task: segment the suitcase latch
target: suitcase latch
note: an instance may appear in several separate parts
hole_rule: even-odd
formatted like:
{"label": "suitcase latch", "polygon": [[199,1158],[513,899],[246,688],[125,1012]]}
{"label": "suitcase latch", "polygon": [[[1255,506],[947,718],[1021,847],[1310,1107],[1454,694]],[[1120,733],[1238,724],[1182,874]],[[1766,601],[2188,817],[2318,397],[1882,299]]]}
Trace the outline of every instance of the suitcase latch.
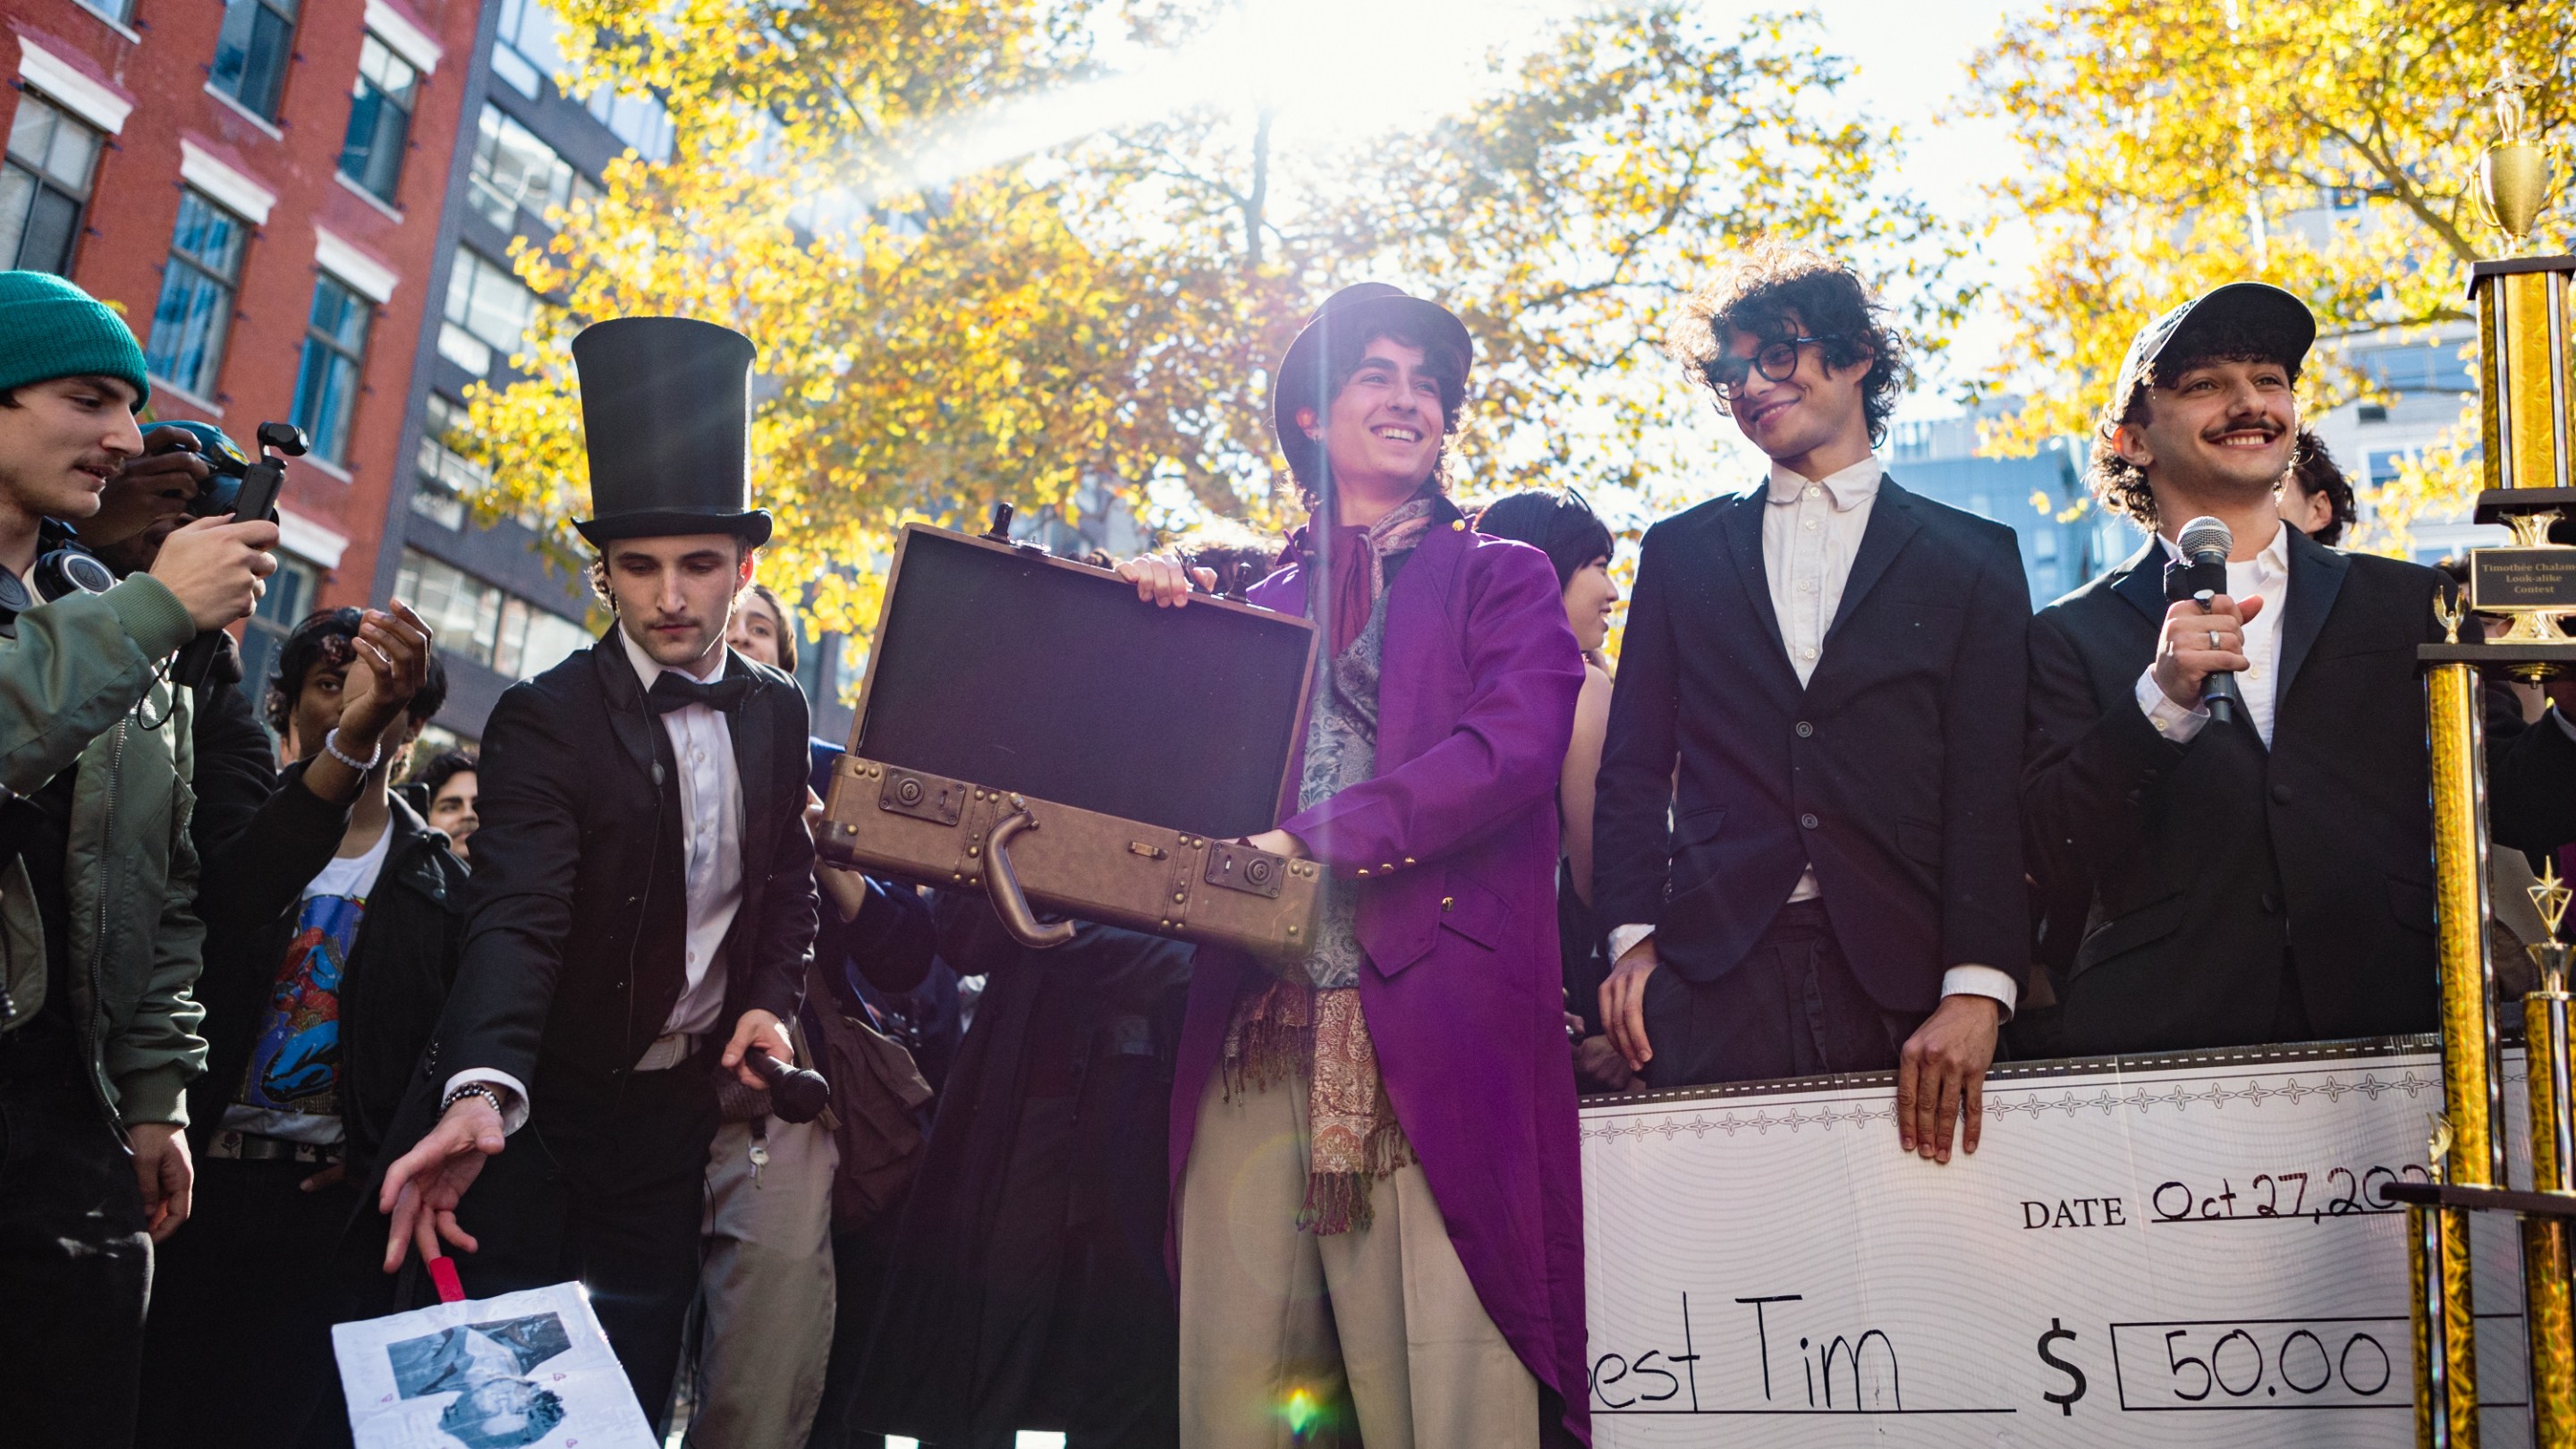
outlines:
{"label": "suitcase latch", "polygon": [[888,767],[880,796],[881,810],[950,826],[958,824],[966,788],[959,783]]}
{"label": "suitcase latch", "polygon": [[1211,842],[1204,879],[1208,884],[1273,899],[1279,898],[1287,871],[1286,859],[1239,843]]}

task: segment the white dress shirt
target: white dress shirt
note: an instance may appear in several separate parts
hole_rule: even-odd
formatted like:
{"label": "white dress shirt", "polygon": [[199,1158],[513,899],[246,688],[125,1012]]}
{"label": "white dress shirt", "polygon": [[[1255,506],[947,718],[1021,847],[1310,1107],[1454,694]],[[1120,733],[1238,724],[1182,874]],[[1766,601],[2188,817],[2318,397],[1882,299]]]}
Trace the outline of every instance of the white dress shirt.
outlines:
{"label": "white dress shirt", "polygon": [[[1762,526],[1765,575],[1783,646],[1802,686],[1812,679],[1866,530],[1885,469],[1872,453],[1852,465],[1812,481],[1775,460],[1771,467]],[[2009,973],[1984,965],[1959,965],[1944,972],[1943,995],[1972,994],[1995,998],[2009,1017],[2017,999],[2017,987]],[[1650,924],[1614,926],[1608,938],[1613,961],[1654,932]],[[1802,873],[1787,900],[1794,903],[1821,895],[1811,863]]]}
{"label": "white dress shirt", "polygon": [[[686,901],[683,992],[662,1025],[662,1035],[704,1033],[719,1026],[725,991],[720,948],[743,899],[743,801],[728,716],[709,705],[692,703],[658,716],[673,749],[680,807]],[[446,1090],[450,1095],[466,1084],[487,1083],[505,1090],[504,1131],[515,1132],[528,1118],[528,1093],[525,1085],[508,1073],[492,1069],[470,1069],[452,1076]],[[617,636],[646,691],[665,671],[620,626]],[[710,681],[720,677],[729,651],[717,650],[703,676],[676,669],[667,671]]]}
{"label": "white dress shirt", "polygon": [[[2260,596],[2265,602],[2260,612],[2243,626],[2244,651],[2250,667],[2238,675],[2238,687],[2249,719],[2267,749],[2271,743],[2276,715],[2281,622],[2287,601],[2288,567],[2286,545],[2287,525],[2280,525],[2255,559],[2227,563],[2227,593],[2241,604],[2247,597]],[[2152,661],[2138,679],[2135,699],[2159,733],[2177,743],[2188,743],[2211,719],[2205,704],[2187,709],[2171,700],[2155,681]],[[2168,562],[2182,557],[2174,540],[2159,537]]]}

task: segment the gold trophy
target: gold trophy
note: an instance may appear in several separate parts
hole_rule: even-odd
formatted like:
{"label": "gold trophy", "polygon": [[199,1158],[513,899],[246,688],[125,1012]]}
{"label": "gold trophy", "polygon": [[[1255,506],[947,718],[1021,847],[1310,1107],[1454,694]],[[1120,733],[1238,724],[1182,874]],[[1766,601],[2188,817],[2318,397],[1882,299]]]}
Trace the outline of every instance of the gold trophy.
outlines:
{"label": "gold trophy", "polygon": [[[2576,1141],[2571,1141],[2569,946],[2561,937],[2561,925],[2573,895],[2549,862],[2539,883],[2528,890],[2546,928],[2545,939],[2526,948],[2538,967],[2539,984],[2523,1001],[2533,1190],[2544,1194],[2576,1194]],[[2521,1228],[2534,1443],[2545,1447],[2576,1443],[2576,1339],[2571,1339],[2570,1222],[2562,1217],[2526,1213]]]}
{"label": "gold trophy", "polygon": [[[2536,681],[2576,667],[2576,642],[2558,621],[2576,613],[2576,549],[2551,542],[2551,525],[2576,513],[2576,431],[2571,431],[2571,319],[2568,294],[2576,257],[2519,255],[2552,193],[2550,155],[2531,133],[2525,95],[2535,84],[2509,57],[2489,87],[2497,133],[2483,158],[2477,194],[2509,255],[2473,264],[2469,286],[2478,314],[2484,482],[2475,517],[2512,528],[2512,546],[2471,551],[2467,598],[2435,601],[2448,641],[2419,649],[2427,690],[2445,1109],[2430,1186],[2392,1193],[2413,1204],[2409,1253],[2417,1292],[2418,1444],[2473,1447],[2478,1441],[2477,1376],[2468,1252],[2470,1219],[2482,1208],[2522,1214],[2534,1440],[2539,1449],[2576,1449],[2576,1347],[2569,1344],[2568,1230],[2576,1152],[2569,1149],[2567,948],[2556,936],[2570,896],[2551,872],[2542,906],[2552,939],[2531,948],[2544,973],[2544,987],[2525,1002],[2537,1191],[2513,1192],[2506,1178],[2495,987],[2487,937],[2489,901],[2481,673],[2494,671]],[[2478,615],[2508,616],[2512,626],[2490,642]]]}

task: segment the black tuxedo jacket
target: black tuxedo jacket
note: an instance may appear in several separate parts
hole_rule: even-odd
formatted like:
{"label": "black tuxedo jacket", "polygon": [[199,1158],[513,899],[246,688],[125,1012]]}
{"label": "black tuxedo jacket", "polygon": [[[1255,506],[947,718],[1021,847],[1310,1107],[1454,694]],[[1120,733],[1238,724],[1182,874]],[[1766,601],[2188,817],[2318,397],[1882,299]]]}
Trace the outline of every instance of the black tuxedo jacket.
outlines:
{"label": "black tuxedo jacket", "polygon": [[1914,495],[1883,480],[1811,683],[1801,688],[1773,610],[1761,544],[1767,488],[1709,502],[1659,523],[1646,534],[1620,658],[1595,806],[1596,916],[1603,925],[1654,924],[1659,961],[1697,982],[1715,981],[1736,966],[1773,919],[1811,859],[1836,936],[1862,983],[1888,1012],[1930,1012],[1948,966],[1979,963],[2022,977],[2030,947],[2017,805],[2029,601],[2014,534],[2008,528]]}
{"label": "black tuxedo jacket", "polygon": [[[494,1068],[514,1075],[543,1100],[542,1078],[561,1069],[604,1078],[625,1073],[652,1043],[685,987],[686,908],[681,809],[672,747],[613,628],[600,643],[502,695],[484,733],[469,924],[456,979],[423,1070],[434,1090],[460,1069]],[[786,1021],[797,1008],[817,925],[812,843],[803,819],[807,795],[807,706],[799,686],[785,674],[728,653],[726,678],[750,678],[753,688],[729,722],[742,794],[743,898],[725,943],[726,997],[718,1032],[729,1033],[743,1011],[765,1008]]]}
{"label": "black tuxedo jacket", "polygon": [[2050,962],[2063,1006],[2061,1048],[2077,1055],[2263,1043],[2298,1019],[2319,1039],[2432,1030],[2436,1001],[2426,709],[2415,648],[2440,636],[2432,607],[2440,575],[2419,565],[2331,550],[2289,530],[2287,598],[2265,600],[2281,613],[2274,735],[2268,751],[2248,720],[2205,725],[2188,746],[2161,737],[2136,702],[2136,683],[2153,656],[2165,614],[2163,545],[2152,539],[2123,565],[2039,612],[2031,632],[2030,762],[2024,798],[2030,853],[2046,904]]}

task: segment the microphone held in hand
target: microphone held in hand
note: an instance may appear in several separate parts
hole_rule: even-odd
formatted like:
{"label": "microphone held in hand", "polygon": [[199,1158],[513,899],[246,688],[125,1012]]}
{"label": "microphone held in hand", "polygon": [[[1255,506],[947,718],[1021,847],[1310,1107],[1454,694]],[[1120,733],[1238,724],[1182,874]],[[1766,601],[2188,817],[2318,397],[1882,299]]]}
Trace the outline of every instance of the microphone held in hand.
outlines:
{"label": "microphone held in hand", "polygon": [[751,1051],[744,1058],[767,1083],[771,1094],[773,1115],[790,1124],[801,1124],[813,1121],[829,1106],[830,1088],[828,1081],[817,1072],[797,1068],[762,1051]]}
{"label": "microphone held in hand", "polygon": [[[2226,565],[2233,546],[2232,530],[2222,519],[2204,515],[2186,522],[2176,540],[2182,559],[2168,564],[2164,581],[2169,601],[2194,600],[2206,608],[2211,598],[2226,591]],[[2232,671],[2213,671],[2205,678],[2201,698],[2213,721],[2223,725],[2231,722],[2242,709],[2242,699]]]}

